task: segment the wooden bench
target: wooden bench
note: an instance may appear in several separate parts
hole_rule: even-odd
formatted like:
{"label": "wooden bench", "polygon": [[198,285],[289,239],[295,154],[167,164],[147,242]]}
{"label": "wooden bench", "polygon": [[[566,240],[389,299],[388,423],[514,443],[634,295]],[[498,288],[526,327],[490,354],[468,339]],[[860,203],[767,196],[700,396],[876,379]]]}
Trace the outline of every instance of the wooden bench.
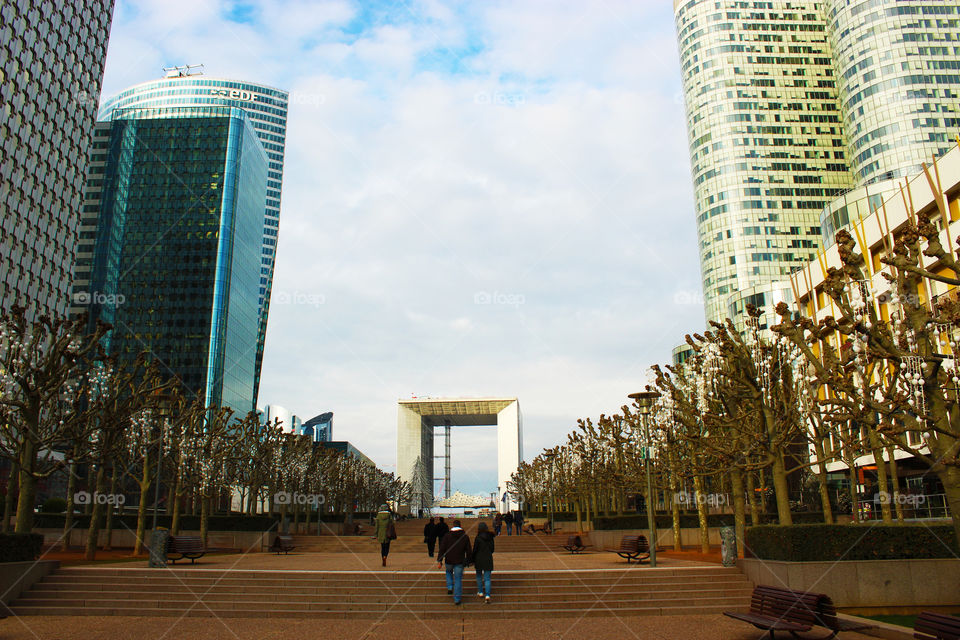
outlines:
{"label": "wooden bench", "polygon": [[724,615],[747,622],[761,629],[768,630],[772,639],[775,630],[789,631],[794,635],[799,631],[806,631],[815,625],[827,628],[832,632],[821,640],[835,637],[839,632],[868,629],[874,626],[860,621],[839,618],[831,598],[825,594],[799,591],[783,588],[763,585],[759,585],[754,589],[749,613],[724,612]]}
{"label": "wooden bench", "polygon": [[924,640],[960,640],[960,617],[928,611],[923,611],[917,618],[914,624],[914,638]]}
{"label": "wooden bench", "polygon": [[583,544],[581,536],[577,535],[568,536],[567,541],[563,548],[574,554],[579,553],[585,550],[587,545]]}
{"label": "wooden bench", "polygon": [[620,547],[617,549],[610,550],[623,558],[627,559],[628,564],[633,560],[637,560],[639,564],[650,557],[649,543],[644,535],[628,535],[621,538]]}
{"label": "wooden bench", "polygon": [[282,552],[285,554],[295,549],[292,536],[288,535],[277,535],[268,550],[273,551],[278,554]]}
{"label": "wooden bench", "polygon": [[723,615],[749,623],[760,629],[768,631],[772,640],[776,631],[787,631],[794,635],[798,632],[809,631],[816,622],[817,594],[803,594],[787,589],[758,585],[753,592],[749,612],[744,613],[725,611]]}
{"label": "wooden bench", "polygon": [[[207,551],[200,536],[169,536],[167,546],[167,559],[172,563],[185,558],[191,559],[191,565],[199,558],[206,554]],[[175,558],[170,557],[170,554],[179,554],[179,557]]]}

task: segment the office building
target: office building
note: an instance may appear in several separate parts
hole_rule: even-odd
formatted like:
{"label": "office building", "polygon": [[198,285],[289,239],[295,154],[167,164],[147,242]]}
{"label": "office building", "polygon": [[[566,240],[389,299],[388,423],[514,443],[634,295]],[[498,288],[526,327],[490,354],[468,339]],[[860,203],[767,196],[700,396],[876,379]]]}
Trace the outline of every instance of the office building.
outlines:
{"label": "office building", "polygon": [[257,398],[272,288],[279,223],[287,121],[288,93],[259,83],[197,75],[194,67],[181,67],[169,70],[168,77],[135,85],[108,99],[100,110],[100,119],[108,119],[113,109],[150,108],[161,110],[185,107],[221,106],[243,109],[268,156],[267,187],[262,224],[262,242],[259,273],[259,323],[256,340],[256,358],[254,392],[255,403]]}
{"label": "office building", "polygon": [[160,362],[165,373],[179,377],[184,391],[211,404],[231,407],[239,417],[253,410],[259,309],[258,301],[264,201],[267,188],[267,156],[244,110],[231,107],[210,106],[156,109],[114,109],[110,121],[96,124],[84,204],[73,312],[89,311],[91,324],[99,319],[113,326],[104,343],[109,353],[129,362],[143,351]]}
{"label": "office building", "polygon": [[276,422],[279,424],[284,433],[293,434],[301,434],[302,424],[301,419],[282,406],[276,405],[266,405],[260,412],[261,422],[265,424],[270,424]]}
{"label": "office building", "polygon": [[835,200],[853,188],[873,186],[847,199],[873,206],[896,186],[890,180],[918,173],[921,164],[948,150],[951,128],[957,128],[957,93],[960,88],[958,20],[958,1],[926,0],[906,3],[893,0],[782,0],[749,3],[735,0],[675,0],[675,11],[687,117],[706,317],[717,322],[729,317],[742,328],[747,303],[764,308],[763,327],[774,321],[774,304],[792,298],[787,276],[816,255],[821,246],[821,220],[835,228],[850,220],[851,210]]}
{"label": "office building", "polygon": [[314,417],[304,423],[301,429],[301,433],[312,438],[314,442],[327,442],[332,441],[332,426],[333,412],[325,412]]}
{"label": "office building", "polygon": [[28,320],[41,315],[61,316],[67,312],[78,228],[80,198],[84,181],[85,161],[96,112],[113,9],[113,0],[65,0],[58,2],[35,0],[18,0],[0,5],[0,194],[3,210],[0,225],[0,310],[8,310],[13,303],[26,307]]}

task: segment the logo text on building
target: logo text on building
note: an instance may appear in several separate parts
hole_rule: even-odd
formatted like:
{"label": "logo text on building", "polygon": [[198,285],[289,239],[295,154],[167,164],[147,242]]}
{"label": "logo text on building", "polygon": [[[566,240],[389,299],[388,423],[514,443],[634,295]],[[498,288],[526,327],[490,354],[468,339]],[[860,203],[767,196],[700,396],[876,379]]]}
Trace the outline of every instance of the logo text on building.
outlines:
{"label": "logo text on building", "polygon": [[215,88],[211,90],[211,95],[219,96],[241,100],[248,101],[256,101],[256,94],[248,91],[235,89],[219,89]]}

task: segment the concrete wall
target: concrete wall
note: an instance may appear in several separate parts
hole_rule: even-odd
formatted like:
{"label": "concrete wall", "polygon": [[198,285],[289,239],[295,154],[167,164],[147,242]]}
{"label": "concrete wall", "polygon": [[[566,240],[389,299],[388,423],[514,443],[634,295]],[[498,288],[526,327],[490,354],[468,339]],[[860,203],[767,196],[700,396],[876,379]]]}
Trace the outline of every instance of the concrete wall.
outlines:
{"label": "concrete wall", "polygon": [[[511,477],[516,471],[522,458],[522,432],[520,411],[518,402],[513,402],[503,409],[497,414],[497,445],[498,457],[497,482],[502,496]],[[503,511],[511,510],[518,505],[509,496],[506,501],[501,501],[498,496],[498,510]]]}
{"label": "concrete wall", "polygon": [[960,606],[960,559],[884,560],[828,562],[791,562],[750,559],[739,559],[737,564],[753,583],[783,586],[791,589],[827,593],[838,607],[865,609],[896,609],[904,607]]}
{"label": "concrete wall", "polygon": [[[622,537],[626,535],[643,535],[649,538],[647,529],[630,529],[628,530],[597,530],[589,531],[589,538],[595,548],[618,548]],[[684,547],[700,547],[700,532],[698,528],[682,528],[681,533],[681,542]],[[673,529],[657,529],[657,542],[658,548],[672,548],[674,543]],[[709,540],[711,545],[721,545],[719,528],[709,528]],[[577,526],[573,522],[569,529],[565,526],[560,532],[574,532]]]}
{"label": "concrete wall", "polygon": [[0,615],[11,615],[5,606],[19,597],[21,593],[25,591],[45,576],[51,573],[59,567],[59,562],[50,560],[0,563]]}

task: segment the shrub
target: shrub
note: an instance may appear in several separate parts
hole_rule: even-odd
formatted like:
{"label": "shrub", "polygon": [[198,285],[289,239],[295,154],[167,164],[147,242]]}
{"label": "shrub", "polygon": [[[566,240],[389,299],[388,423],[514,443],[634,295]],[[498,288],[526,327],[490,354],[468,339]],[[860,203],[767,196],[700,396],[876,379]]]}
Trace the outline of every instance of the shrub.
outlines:
{"label": "shrub", "polygon": [[66,509],[67,504],[65,499],[53,497],[46,500],[41,507],[41,512],[46,513],[64,513]]}
{"label": "shrub", "polygon": [[[647,518],[645,513],[619,516],[599,517],[593,520],[594,528],[598,530],[647,529]],[[707,518],[708,527],[734,526],[734,514],[710,514]],[[800,513],[791,513],[794,523],[823,523],[823,514],[819,512],[804,512]],[[699,528],[699,522],[697,514],[685,513],[680,515],[680,522],[681,528]],[[671,529],[673,525],[672,515],[658,514],[656,518],[656,525],[658,529]],[[777,514],[761,514],[761,523],[777,523]],[[747,526],[750,524],[749,512],[746,517]]]}
{"label": "shrub", "polygon": [[0,534],[0,562],[9,562],[32,561],[38,558],[41,552],[43,540],[43,536],[35,533],[14,533],[10,534]]}
{"label": "shrub", "polygon": [[746,556],[768,560],[801,561],[836,561],[943,558],[956,556],[957,542],[953,526],[947,525],[906,524],[853,524],[836,525],[816,524],[804,524],[788,526],[761,526],[748,528],[746,532]]}

